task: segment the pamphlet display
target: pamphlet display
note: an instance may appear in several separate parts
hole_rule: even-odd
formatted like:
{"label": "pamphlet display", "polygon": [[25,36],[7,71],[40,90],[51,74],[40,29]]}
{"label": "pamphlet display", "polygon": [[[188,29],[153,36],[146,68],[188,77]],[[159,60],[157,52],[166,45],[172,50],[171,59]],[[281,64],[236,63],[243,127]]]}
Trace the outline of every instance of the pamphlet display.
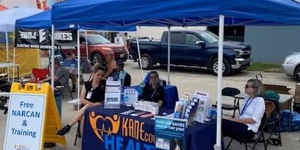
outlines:
{"label": "pamphlet display", "polygon": [[119,81],[106,81],[105,98],[104,108],[120,108],[121,102],[121,82]]}
{"label": "pamphlet display", "polygon": [[138,97],[139,93],[138,94],[137,90],[133,89],[125,89],[124,92],[123,98],[123,102],[124,102],[126,106],[131,106],[138,101]]}
{"label": "pamphlet display", "polygon": [[193,119],[198,122],[205,123],[206,120],[208,115],[207,115],[209,104],[209,94],[205,92],[196,91],[194,95],[194,97],[198,98],[199,100],[199,102],[195,118]]}

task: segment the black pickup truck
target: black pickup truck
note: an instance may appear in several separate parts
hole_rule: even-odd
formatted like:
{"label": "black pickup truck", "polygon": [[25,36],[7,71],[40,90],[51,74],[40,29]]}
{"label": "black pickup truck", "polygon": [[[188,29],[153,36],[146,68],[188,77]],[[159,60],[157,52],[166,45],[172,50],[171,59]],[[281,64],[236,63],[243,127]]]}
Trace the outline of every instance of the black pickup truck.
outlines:
{"label": "black pickup truck", "polygon": [[[208,31],[188,31],[171,31],[171,50],[170,61],[172,65],[176,65],[193,66],[209,69],[215,75],[217,75],[218,65],[218,36]],[[245,69],[252,64],[251,45],[242,42],[228,41],[224,41],[224,48],[223,75],[227,75],[233,72],[239,72]],[[140,46],[141,56],[142,65],[143,69],[151,69],[154,65],[158,63],[162,65],[167,64],[168,48],[167,44],[168,42],[168,33],[166,30],[162,35],[161,41],[157,41],[149,39],[140,39],[139,42]],[[138,61],[138,56],[136,40],[131,38],[128,42],[128,46],[129,52],[132,57],[133,61]]]}

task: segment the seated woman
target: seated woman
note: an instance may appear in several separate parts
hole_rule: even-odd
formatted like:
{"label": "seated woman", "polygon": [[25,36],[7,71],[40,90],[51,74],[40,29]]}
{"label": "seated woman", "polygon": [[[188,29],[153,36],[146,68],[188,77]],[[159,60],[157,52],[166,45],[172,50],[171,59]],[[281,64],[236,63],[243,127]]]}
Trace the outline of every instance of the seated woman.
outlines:
{"label": "seated woman", "polygon": [[150,78],[149,85],[146,85],[143,90],[142,96],[142,100],[144,100],[159,103],[160,108],[162,106],[164,101],[165,101],[165,96],[164,89],[159,83],[159,76],[157,72],[156,71],[152,71],[148,74],[150,74]]}
{"label": "seated woman", "polygon": [[263,93],[263,88],[262,84],[259,80],[255,79],[252,79],[248,80],[245,86],[245,92],[249,97],[244,98],[244,104],[240,113],[240,114],[239,118],[230,118],[228,117],[227,119],[223,118],[222,123],[222,127],[223,137],[229,136],[230,137],[234,139],[252,139],[258,131],[263,116],[265,111],[265,103],[263,98],[261,97]]}
{"label": "seated woman", "polygon": [[[102,105],[103,102],[105,98],[105,90],[106,80],[102,80],[102,78],[106,71],[101,65],[102,64],[98,64],[94,66],[93,73],[93,77],[91,81],[87,81],[82,88],[80,99],[82,105],[81,109],[77,112],[73,118],[69,123],[69,124],[64,127],[56,132],[56,134],[62,136],[69,132],[72,126],[76,123],[81,119],[83,118],[85,111],[87,108]],[[81,132],[83,128],[83,124],[81,126]],[[82,120],[81,123],[83,123],[84,122]]]}

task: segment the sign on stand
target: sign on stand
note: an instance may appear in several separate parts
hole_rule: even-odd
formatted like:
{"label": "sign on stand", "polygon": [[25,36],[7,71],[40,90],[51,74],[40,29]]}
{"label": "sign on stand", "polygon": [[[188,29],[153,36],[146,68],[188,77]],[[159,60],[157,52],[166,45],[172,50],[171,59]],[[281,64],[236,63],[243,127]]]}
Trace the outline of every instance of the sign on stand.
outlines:
{"label": "sign on stand", "polygon": [[[9,109],[6,128],[5,138],[3,150],[42,150],[45,142],[66,144],[66,141],[64,137],[60,137],[55,134],[56,129],[61,127],[60,121],[57,108],[51,88],[49,84],[43,84],[40,91],[35,84],[30,83],[25,85],[25,89],[23,89],[19,83],[12,83],[11,94],[9,104]],[[44,131],[47,127],[47,133]]]}
{"label": "sign on stand", "polygon": [[156,116],[155,119],[155,140],[156,138],[155,144],[156,150],[185,150],[186,148],[186,142],[185,131],[187,127],[187,120],[173,118],[167,117]]}

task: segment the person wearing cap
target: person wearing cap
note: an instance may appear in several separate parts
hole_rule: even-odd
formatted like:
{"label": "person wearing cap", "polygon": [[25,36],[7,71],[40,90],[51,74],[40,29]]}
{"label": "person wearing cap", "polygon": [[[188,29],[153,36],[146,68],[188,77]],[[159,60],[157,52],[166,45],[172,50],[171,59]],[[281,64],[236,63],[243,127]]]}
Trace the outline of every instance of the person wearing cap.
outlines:
{"label": "person wearing cap", "polygon": [[[55,69],[54,74],[55,74],[54,81],[54,86],[62,86],[66,85],[67,81],[68,83],[69,75],[68,77],[69,71],[67,69],[62,66],[61,67],[60,61],[59,59],[55,59],[54,62],[54,71]],[[51,76],[50,76],[46,78],[38,82],[41,82],[39,83],[47,82],[51,83]]]}
{"label": "person wearing cap", "polygon": [[[67,57],[63,62],[62,66],[67,67],[75,66],[74,67],[73,69],[77,69],[78,67],[78,62],[76,58],[75,57],[74,53],[71,51],[69,51],[66,55]],[[76,91],[77,75],[71,73],[70,76],[70,77],[72,81],[72,92],[76,92]]]}
{"label": "person wearing cap", "polygon": [[124,86],[130,86],[131,84],[131,77],[129,73],[124,70],[124,61],[122,60],[118,60],[117,63],[117,67],[113,73],[112,73],[111,77],[113,77],[114,81],[121,81],[121,85]]}

